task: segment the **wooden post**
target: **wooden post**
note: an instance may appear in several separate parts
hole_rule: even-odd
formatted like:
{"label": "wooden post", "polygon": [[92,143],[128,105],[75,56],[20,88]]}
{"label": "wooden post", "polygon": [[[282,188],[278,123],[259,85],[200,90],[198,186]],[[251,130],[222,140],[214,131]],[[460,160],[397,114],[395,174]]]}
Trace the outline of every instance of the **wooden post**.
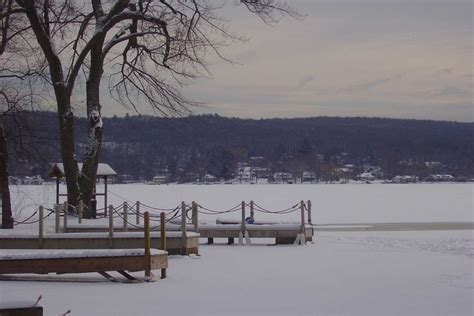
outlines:
{"label": "wooden post", "polygon": [[44,231],[43,227],[44,223],[43,224],[44,218],[44,210],[43,206],[40,206],[39,209],[39,237],[38,235],[39,248],[42,249],[43,247],[43,241]]}
{"label": "wooden post", "polygon": [[63,214],[63,232],[66,233],[67,233],[67,227],[68,211],[68,203],[67,201],[62,205],[64,205]]}
{"label": "wooden post", "polygon": [[250,217],[253,221],[254,219],[254,202],[252,201],[250,201]]}
{"label": "wooden post", "polygon": [[192,220],[194,228],[194,230],[197,234],[198,230],[198,207],[196,202],[194,200],[192,203]]}
{"label": "wooden post", "polygon": [[243,239],[245,235],[245,229],[246,231],[245,222],[245,201],[242,201],[241,204],[241,231],[239,235],[239,244],[242,245],[243,245]]}
{"label": "wooden post", "polygon": [[[160,249],[166,251],[166,221],[165,214],[166,213],[162,212],[160,214]],[[166,269],[161,269],[161,279],[166,278]]]}
{"label": "wooden post", "polygon": [[59,198],[60,190],[59,192],[60,178],[58,177],[56,177],[56,204],[59,204]]}
{"label": "wooden post", "polygon": [[138,200],[136,203],[136,224],[139,225],[140,223],[140,203]]}
{"label": "wooden post", "polygon": [[307,202],[308,218],[308,224],[311,225],[312,225],[312,205],[311,200],[308,200]]}
{"label": "wooden post", "polygon": [[305,205],[304,201],[302,201],[300,202],[301,218],[301,234],[303,235],[302,238],[304,238],[303,243],[306,241],[305,232],[305,215],[304,213],[305,209]]}
{"label": "wooden post", "polygon": [[128,205],[126,201],[123,204],[123,231],[126,232],[128,231]]}
{"label": "wooden post", "polygon": [[60,208],[59,204],[55,204],[54,208],[55,210],[55,233],[59,233],[60,221]]}
{"label": "wooden post", "polygon": [[181,254],[186,254],[187,252],[187,241],[186,222],[186,205],[184,201],[183,201],[181,205],[181,231],[182,237],[181,235],[182,240],[181,247]]}
{"label": "wooden post", "polygon": [[[78,223],[80,224],[82,223],[84,207],[84,204],[82,200],[80,200],[78,206]],[[106,209],[103,211],[106,212]]]}
{"label": "wooden post", "polygon": [[144,261],[145,278],[149,280],[150,277],[151,279],[151,263],[150,242],[150,229],[149,212],[145,212],[144,215],[144,257],[145,263]]}
{"label": "wooden post", "polygon": [[104,213],[106,216],[107,212],[108,194],[108,177],[106,174],[104,177]]}
{"label": "wooden post", "polygon": [[114,209],[112,205],[110,205],[109,208],[109,213],[108,211],[109,219],[109,236],[108,234],[109,242],[109,248],[113,248],[113,215]]}

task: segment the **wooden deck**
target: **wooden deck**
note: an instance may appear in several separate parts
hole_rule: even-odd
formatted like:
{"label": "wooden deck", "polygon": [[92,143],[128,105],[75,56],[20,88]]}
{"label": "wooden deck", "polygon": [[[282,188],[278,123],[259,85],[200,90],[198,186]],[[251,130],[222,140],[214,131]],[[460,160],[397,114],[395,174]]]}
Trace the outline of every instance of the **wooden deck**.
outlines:
{"label": "wooden deck", "polygon": [[[301,225],[297,224],[273,224],[269,225],[246,225],[246,230],[248,233],[250,238],[274,238],[277,245],[278,244],[286,244],[293,243],[297,236],[301,231]],[[241,224],[202,224],[198,226],[198,231],[200,238],[205,238],[209,239],[218,238],[225,238],[229,239],[238,238],[241,230]],[[97,232],[105,232],[108,228],[104,226],[69,225],[68,228],[68,232],[84,233]],[[314,228],[310,225],[305,225],[305,231],[306,241],[312,241],[314,234]],[[175,232],[180,230],[181,226],[177,224],[167,224],[167,230],[170,231]],[[128,230],[137,232],[142,230],[142,228],[135,227],[131,228],[129,226]],[[188,232],[195,230],[193,225],[186,225]]]}
{"label": "wooden deck", "polygon": [[[45,235],[41,242],[36,235],[14,234],[0,236],[0,249],[131,249],[143,247],[144,241],[143,233],[135,232],[118,232],[114,233],[113,239],[109,239],[108,233],[102,232],[97,232],[93,233],[62,233]],[[166,240],[166,249],[169,254],[198,254],[199,234],[188,232],[187,237],[183,240],[180,232],[168,232]],[[151,241],[151,248],[160,249],[160,233],[156,232],[152,232],[150,237]]]}
{"label": "wooden deck", "polygon": [[0,255],[0,274],[14,274],[27,273],[42,274],[55,273],[59,274],[70,273],[82,273],[97,272],[111,280],[106,272],[109,271],[116,271],[123,275],[130,280],[135,279],[124,271],[132,272],[148,270],[168,269],[168,252],[155,249],[152,249],[148,263],[143,249],[123,250],[108,250],[104,251],[87,249],[89,250],[42,250],[22,256],[22,249],[16,254],[9,255],[5,254]]}
{"label": "wooden deck", "polygon": [[[275,225],[246,225],[246,232],[250,238],[274,238],[276,244],[289,244],[294,242],[297,236],[301,231],[301,227],[298,225],[277,224]],[[202,238],[208,238],[208,242],[212,243],[214,238],[225,238],[229,239],[229,243],[233,243],[233,238],[238,238],[241,230],[241,225],[201,225],[199,228],[199,233]],[[314,233],[313,227],[307,225],[305,228],[305,238],[307,242],[312,240]]]}

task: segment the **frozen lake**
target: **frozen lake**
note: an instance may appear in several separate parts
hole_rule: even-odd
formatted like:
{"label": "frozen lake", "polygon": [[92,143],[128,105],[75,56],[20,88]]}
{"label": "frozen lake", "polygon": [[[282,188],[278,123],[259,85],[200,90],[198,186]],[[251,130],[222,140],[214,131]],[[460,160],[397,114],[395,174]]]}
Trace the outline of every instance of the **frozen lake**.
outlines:
{"label": "frozen lake", "polygon": [[[118,205],[127,200],[132,204],[138,201],[151,206],[166,208],[173,208],[183,201],[189,203],[193,200],[206,207],[218,210],[227,210],[243,201],[249,202],[252,200],[264,207],[273,210],[285,209],[301,201],[312,200],[313,222],[318,224],[339,223],[376,222],[473,222],[474,184],[464,184],[349,184],[339,185],[335,184],[251,185],[146,185],[140,184],[118,185],[109,185],[109,204]],[[23,215],[27,215],[39,204],[50,207],[54,204],[55,185],[49,184],[42,186],[12,186],[12,196],[17,210],[24,209]],[[267,215],[260,220],[299,220],[298,212],[283,216]],[[103,208],[103,202],[99,197],[98,207]],[[225,215],[234,218],[240,218],[238,214]],[[103,188],[99,186],[96,191],[102,192]],[[63,193],[66,188],[61,187]]]}
{"label": "frozen lake", "polygon": [[[0,301],[35,299],[41,294],[46,315],[59,315],[70,309],[74,315],[314,315],[472,315],[474,300],[474,238],[472,230],[446,231],[379,232],[317,232],[313,243],[302,246],[268,246],[265,240],[251,246],[200,245],[200,256],[188,257],[171,257],[168,278],[151,284],[117,284],[103,281],[99,275],[40,276],[45,282],[0,282]],[[214,185],[204,186],[182,185],[111,185],[110,203],[117,205],[125,198],[133,202],[138,200],[149,205],[170,208],[184,200],[188,202],[194,200],[209,208],[223,210],[235,206],[242,200],[253,200],[262,206],[274,210],[284,209],[302,200],[313,200],[313,220],[316,224],[371,222],[473,222],[473,184],[419,184],[407,185],[377,184],[365,185],[347,184],[342,185]],[[36,209],[34,204],[50,205],[54,199],[54,185],[12,187],[16,210],[24,209],[18,216],[23,218]],[[290,221],[299,219],[298,214],[284,215],[264,215],[258,212],[259,219]],[[18,227],[17,231],[35,231],[36,227]],[[64,278],[79,280],[83,282],[63,282]],[[239,214],[225,216],[239,218]]]}

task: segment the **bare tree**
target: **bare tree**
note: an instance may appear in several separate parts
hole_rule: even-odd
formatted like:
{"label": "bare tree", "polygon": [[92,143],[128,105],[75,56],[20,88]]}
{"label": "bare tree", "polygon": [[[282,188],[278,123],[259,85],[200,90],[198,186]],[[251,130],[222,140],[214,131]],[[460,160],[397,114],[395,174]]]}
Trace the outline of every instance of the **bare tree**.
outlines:
{"label": "bare tree", "polygon": [[[194,103],[184,98],[181,93],[181,87],[189,80],[194,79],[207,72],[206,61],[208,54],[213,53],[225,59],[220,52],[222,46],[240,38],[227,30],[226,23],[218,14],[227,5],[225,0],[111,0],[69,1],[4,0],[0,16],[1,21],[11,34],[4,41],[7,49],[17,41],[22,43],[34,54],[26,57],[24,62],[19,65],[8,64],[3,60],[0,78],[13,77],[20,80],[26,77],[35,77],[52,87],[57,108],[60,130],[61,152],[65,170],[69,203],[75,205],[80,198],[87,202],[91,199],[103,137],[102,106],[100,98],[101,84],[107,78],[110,94],[119,102],[137,109],[137,104],[147,102],[158,112],[165,115],[186,113]],[[85,79],[89,137],[83,159],[83,168],[79,173],[74,148],[74,115],[71,100],[73,93]],[[233,4],[243,6],[267,23],[271,23],[286,15],[299,16],[288,5],[277,0],[235,0]],[[18,52],[8,55],[10,59],[17,60]],[[28,23],[18,23],[22,19],[26,19]]]}
{"label": "bare tree", "polygon": [[0,187],[2,191],[1,193],[2,207],[2,229],[13,229],[13,222],[11,205],[8,178],[8,158],[7,141],[3,126],[0,124]]}

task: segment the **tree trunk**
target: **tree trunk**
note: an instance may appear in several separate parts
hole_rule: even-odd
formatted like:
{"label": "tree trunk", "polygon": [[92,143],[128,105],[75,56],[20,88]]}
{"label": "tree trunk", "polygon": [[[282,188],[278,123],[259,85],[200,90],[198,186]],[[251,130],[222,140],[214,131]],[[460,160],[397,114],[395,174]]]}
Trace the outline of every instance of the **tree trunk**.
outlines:
{"label": "tree trunk", "polygon": [[64,98],[62,102],[58,102],[58,113],[60,132],[61,153],[64,169],[67,191],[67,196],[68,204],[72,206],[77,206],[78,202],[81,198],[78,183],[78,176],[79,172],[75,152],[74,118],[70,104],[70,99]]}
{"label": "tree trunk", "polygon": [[8,156],[7,141],[3,126],[0,124],[0,185],[2,192],[1,196],[2,202],[2,229],[13,229],[13,222],[11,204],[9,187],[9,183],[8,176],[9,178],[8,169]]}
{"label": "tree trunk", "polygon": [[[91,50],[91,65],[88,79],[86,83],[88,126],[88,141],[84,155],[83,165],[81,177],[79,178],[80,188],[83,200],[86,205],[89,205],[94,193],[96,184],[97,170],[103,138],[103,122],[101,116],[100,93],[100,84],[103,72],[103,58],[102,47],[104,39],[102,37],[94,46]],[[83,216],[89,219],[92,214],[88,210]]]}
{"label": "tree trunk", "polygon": [[61,62],[50,40],[50,36],[44,27],[44,23],[38,15],[36,4],[34,0],[27,0],[21,1],[17,0],[17,3],[25,9],[25,12],[31,24],[31,28],[48,62],[49,70],[57,104],[60,133],[61,153],[63,162],[67,187],[68,203],[72,206],[77,206],[80,198],[80,193],[78,183],[78,168],[75,153],[74,124],[74,117],[71,106],[71,95],[66,86],[65,79]]}

